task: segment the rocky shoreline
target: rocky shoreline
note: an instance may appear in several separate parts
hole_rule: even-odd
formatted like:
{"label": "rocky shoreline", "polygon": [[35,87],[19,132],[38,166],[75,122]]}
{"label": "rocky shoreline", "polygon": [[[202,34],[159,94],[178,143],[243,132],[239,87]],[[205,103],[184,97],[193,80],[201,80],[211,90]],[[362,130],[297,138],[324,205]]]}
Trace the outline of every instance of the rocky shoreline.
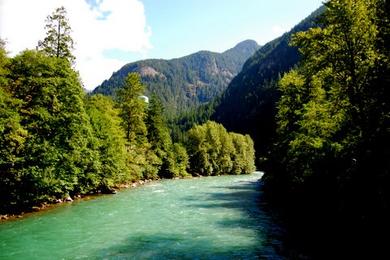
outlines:
{"label": "rocky shoreline", "polygon": [[88,200],[93,199],[101,195],[114,194],[121,190],[126,189],[134,188],[156,181],[160,180],[140,180],[131,183],[127,183],[118,185],[113,188],[115,189],[108,190],[103,192],[101,191],[94,193],[83,195],[77,195],[73,197],[69,196],[65,197],[61,199],[56,199],[50,202],[45,202],[39,206],[35,206],[22,212],[18,214],[8,214],[0,215],[0,222],[10,221],[22,218],[29,215],[39,212],[52,209],[66,203],[71,203],[75,201]]}

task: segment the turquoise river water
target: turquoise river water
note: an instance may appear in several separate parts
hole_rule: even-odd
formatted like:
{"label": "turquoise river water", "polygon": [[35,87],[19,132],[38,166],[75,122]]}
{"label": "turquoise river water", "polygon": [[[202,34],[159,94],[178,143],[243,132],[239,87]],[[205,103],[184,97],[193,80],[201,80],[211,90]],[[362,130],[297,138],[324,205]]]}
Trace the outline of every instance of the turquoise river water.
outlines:
{"label": "turquoise river water", "polygon": [[277,250],[280,244],[278,233],[279,228],[271,219],[262,208],[259,187],[260,172],[249,175],[213,177],[177,180],[167,180],[151,183],[135,189],[124,190],[115,195],[100,196],[91,200],[78,201],[64,205],[17,220],[0,223],[0,259],[260,259],[282,259]]}

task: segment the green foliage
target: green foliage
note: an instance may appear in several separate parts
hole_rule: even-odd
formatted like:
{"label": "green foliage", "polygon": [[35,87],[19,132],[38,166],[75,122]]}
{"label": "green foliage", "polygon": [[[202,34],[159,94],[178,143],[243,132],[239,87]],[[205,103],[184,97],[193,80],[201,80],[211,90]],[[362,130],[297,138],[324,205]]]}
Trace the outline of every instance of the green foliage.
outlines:
{"label": "green foliage", "polygon": [[222,53],[216,53],[205,51],[198,52],[181,58],[169,60],[144,60],[128,64],[113,74],[111,78],[105,81],[98,87],[93,92],[108,95],[115,95],[117,89],[122,87],[126,78],[128,73],[135,72],[139,73],[146,88],[145,94],[149,96],[156,95],[159,97],[166,110],[168,116],[173,116],[207,103],[211,101],[225,90],[231,80],[241,69],[244,63],[259,47],[256,42],[248,40],[238,44],[233,48]]}
{"label": "green foliage", "polygon": [[6,80],[5,76],[6,76],[8,72],[7,69],[7,65],[9,61],[8,57],[6,56],[5,43],[0,37],[0,85],[3,86],[6,84]]}
{"label": "green foliage", "polygon": [[126,137],[129,143],[134,143],[141,144],[146,142],[147,129],[145,124],[146,112],[146,103],[139,97],[143,95],[144,87],[141,82],[140,74],[134,73],[129,73],[125,80],[125,84],[122,88],[118,90],[117,97],[117,101],[119,105],[120,109],[120,115],[122,119],[122,124],[124,129],[126,133]]}
{"label": "green foliage", "polygon": [[[330,226],[347,237],[342,238],[343,248],[346,241],[356,246],[355,241],[365,244],[372,243],[372,236],[365,234],[388,225],[390,197],[388,191],[390,187],[389,183],[390,125],[390,94],[388,88],[390,82],[389,37],[389,10],[386,6],[386,1],[378,0],[331,0],[326,3],[326,10],[321,20],[322,26],[295,34],[291,43],[298,47],[303,59],[298,67],[285,74],[279,83],[279,89],[282,95],[278,103],[277,126],[277,136],[265,177],[265,186],[270,198],[281,198],[291,218],[298,219],[304,224],[316,218],[316,224],[331,220]],[[350,230],[361,229],[361,236],[351,237]]]}
{"label": "green foliage", "polygon": [[[32,205],[56,197],[60,198],[71,194],[86,193],[95,189],[97,185],[100,166],[95,139],[84,106],[84,94],[78,80],[78,75],[72,69],[67,60],[45,56],[40,52],[26,51],[11,60],[7,68],[9,72],[6,78],[6,85],[2,90],[2,94],[5,98],[6,110],[12,109],[12,113],[4,113],[8,122],[5,131],[12,134],[3,137],[15,139],[15,148],[10,147],[9,143],[3,143],[2,149],[12,149],[12,156],[16,158],[21,157],[18,164],[9,164],[8,173],[17,174],[16,182],[10,182],[5,185],[13,189],[7,203],[23,205]],[[3,156],[3,160],[10,163],[9,158]]]}
{"label": "green foliage", "polygon": [[254,160],[255,156],[254,144],[253,141],[249,135],[242,135],[234,133],[230,134],[233,144],[234,153],[230,154],[234,156],[232,156],[231,161],[233,162],[231,171],[233,174],[250,173],[256,169]]}
{"label": "green foliage", "polygon": [[164,108],[159,98],[155,95],[153,95],[150,100],[146,122],[148,129],[148,140],[152,145],[152,149],[157,150],[165,151],[165,152],[169,150],[172,145],[172,142],[167,125],[164,114]]}
{"label": "green foliage", "polygon": [[150,101],[147,119],[146,121],[148,128],[148,139],[151,145],[151,148],[161,160],[161,165],[159,168],[159,177],[169,178],[186,176],[187,174],[186,170],[188,162],[188,157],[184,148],[178,144],[173,144],[165,118],[164,108],[162,103],[156,95],[153,95]]}
{"label": "green foliage", "polygon": [[168,122],[170,130],[171,130],[171,134],[173,141],[177,142],[186,143],[187,141],[187,131],[193,127],[193,126],[203,124],[207,122],[215,111],[213,110],[218,102],[217,98],[211,102],[207,104],[198,106],[197,108],[191,109],[178,115],[174,118],[173,118]]}
{"label": "green foliage", "polygon": [[323,18],[324,28],[313,28],[305,32],[299,32],[293,37],[292,44],[299,46],[304,59],[300,67],[286,74],[280,82],[280,88],[282,96],[278,106],[278,111],[280,142],[280,152],[285,154],[284,160],[292,180],[301,183],[306,179],[319,171],[319,167],[324,161],[341,156],[345,156],[349,149],[355,145],[362,133],[361,117],[367,97],[367,85],[369,74],[379,57],[375,44],[377,29],[370,14],[375,12],[368,1],[351,1],[331,1],[327,3],[327,9]]}
{"label": "green foliage", "polygon": [[188,156],[186,148],[182,145],[178,143],[174,143],[173,146],[172,150],[174,158],[174,160],[173,175],[175,177],[184,177],[188,176],[187,167],[188,169],[189,163],[189,156]]}
{"label": "green foliage", "polygon": [[194,126],[188,133],[188,142],[187,146],[190,159],[191,173],[209,176],[212,175],[250,173],[255,170],[254,163],[254,151],[252,139],[248,136],[232,133],[228,133],[222,125],[208,120],[206,124]]}
{"label": "green foliage", "polygon": [[75,58],[72,54],[73,46],[73,40],[70,35],[71,29],[69,22],[66,16],[67,14],[65,7],[60,7],[55,10],[52,14],[47,17],[45,26],[46,32],[46,36],[44,40],[38,42],[38,49],[47,55],[59,58],[64,58],[72,62],[73,62]]}
{"label": "green foliage", "polygon": [[95,95],[87,99],[87,110],[95,136],[98,140],[96,149],[99,151],[99,156],[101,164],[98,187],[100,190],[107,191],[111,190],[115,184],[126,182],[135,179],[135,177],[130,175],[127,163],[128,156],[126,146],[126,141],[124,132],[121,126],[121,119],[119,116],[119,110],[115,108],[115,104],[111,98],[100,95]]}
{"label": "green foliage", "polygon": [[1,87],[0,88],[0,188],[0,213],[8,205],[10,201],[18,201],[18,189],[20,185],[20,179],[21,175],[19,170],[21,169],[24,160],[23,158],[24,146],[28,132],[21,126],[21,118],[17,112],[20,107],[21,102],[14,98]]}
{"label": "green foliage", "polygon": [[119,114],[122,120],[121,125],[125,132],[125,136],[127,141],[128,165],[132,174],[138,179],[142,178],[149,179],[158,179],[159,170],[162,163],[161,159],[156,152],[152,150],[151,144],[148,142],[147,135],[148,135],[146,123],[145,123],[147,115],[147,104],[144,100],[140,98],[143,94],[145,88],[138,73],[129,73],[126,79],[124,86],[118,90],[116,97],[119,110]]}

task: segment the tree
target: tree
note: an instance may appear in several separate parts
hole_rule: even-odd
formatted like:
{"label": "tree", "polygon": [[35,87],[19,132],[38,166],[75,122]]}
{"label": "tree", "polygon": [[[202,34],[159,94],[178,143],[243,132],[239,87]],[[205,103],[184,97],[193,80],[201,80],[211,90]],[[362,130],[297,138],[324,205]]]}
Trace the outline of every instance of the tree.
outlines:
{"label": "tree", "polygon": [[102,166],[100,171],[98,188],[102,191],[108,192],[111,191],[114,185],[128,181],[133,180],[134,176],[131,176],[127,163],[127,158],[126,141],[124,132],[121,126],[121,119],[119,116],[119,110],[115,108],[115,104],[111,98],[99,94],[88,98],[87,103],[87,112],[89,116],[95,137],[98,139],[97,148]]}
{"label": "tree", "polygon": [[164,108],[160,99],[155,95],[153,95],[150,100],[146,122],[148,129],[148,139],[151,145],[151,148],[161,160],[161,165],[159,168],[159,173],[160,177],[170,178],[175,177],[179,177],[187,175],[186,169],[188,162],[188,157],[186,153],[185,148],[178,144],[173,144],[166,121]]}
{"label": "tree", "polygon": [[156,155],[161,161],[161,165],[159,165],[159,173],[158,173],[160,177],[170,178],[174,176],[173,170],[174,164],[172,149],[172,141],[166,123],[164,116],[164,108],[159,98],[154,94],[150,100],[146,121],[146,123],[148,130],[148,140],[151,144],[151,148]]}
{"label": "tree", "polygon": [[172,149],[174,157],[174,168],[173,177],[183,177],[188,176],[187,167],[188,169],[189,161],[189,157],[187,153],[186,148],[182,145],[178,143],[174,143]]}
{"label": "tree", "polygon": [[[385,0],[331,0],[326,3],[326,10],[321,20],[323,25],[295,35],[291,43],[299,48],[302,58],[300,64],[281,79],[278,85],[282,95],[278,105],[278,135],[269,169],[265,177],[267,191],[274,197],[282,198],[293,216],[289,219],[300,219],[301,223],[307,223],[316,218],[316,223],[322,222],[323,216],[335,222],[330,225],[336,227],[338,233],[345,231],[349,240],[343,237],[343,241],[357,241],[366,243],[365,237],[381,237],[370,232],[388,225],[390,196],[388,192],[390,188],[389,181],[390,127],[389,84],[389,52],[388,35],[389,29],[388,10],[386,15]],[[350,237],[349,232],[360,228],[362,237]]]}
{"label": "tree", "polygon": [[29,133],[24,142],[23,164],[17,173],[21,175],[18,189],[19,203],[34,204],[54,198],[62,198],[70,195],[87,193],[95,190],[99,183],[99,174],[101,165],[96,147],[98,141],[94,137],[87,113],[84,106],[84,93],[78,79],[78,75],[71,67],[67,60],[46,56],[40,52],[30,51],[25,51],[11,60],[9,67],[10,71],[9,79],[10,92],[14,98],[18,99],[21,104],[19,111],[22,127]]}
{"label": "tree", "polygon": [[159,170],[162,162],[159,156],[151,149],[151,145],[148,141],[147,136],[148,135],[146,123],[145,125],[147,104],[141,97],[145,88],[138,73],[129,73],[122,88],[117,91],[116,100],[120,111],[119,115],[122,120],[122,128],[124,129],[127,142],[128,160],[128,164],[132,172],[137,173],[137,178],[153,179],[157,179]]}
{"label": "tree", "polygon": [[233,174],[247,174],[252,173],[256,169],[254,160],[255,156],[254,144],[253,141],[249,135],[243,135],[234,133],[230,133],[230,134],[234,148],[234,152],[231,159],[232,163],[232,167],[231,172]]}
{"label": "tree", "polygon": [[4,89],[7,85],[7,77],[9,74],[8,63],[9,65],[10,60],[7,56],[7,53],[5,47],[6,44],[5,41],[0,38],[0,87],[4,87]]}
{"label": "tree", "polygon": [[278,149],[274,154],[284,154],[278,160],[285,163],[285,167],[291,181],[301,183],[315,175],[327,174],[333,171],[323,165],[338,165],[328,163],[342,157],[349,160],[356,157],[357,146],[365,127],[365,106],[370,99],[367,95],[370,91],[370,70],[374,68],[380,56],[376,47],[376,38],[378,29],[374,22],[375,12],[374,1],[368,0],[353,1],[349,0],[342,1],[330,1],[326,3],[326,11],[322,19],[323,27],[317,27],[304,32],[299,32],[293,37],[292,44],[299,47],[303,58],[299,68],[294,69],[283,77],[279,84],[282,95],[278,105],[278,130],[279,134]]}
{"label": "tree", "polygon": [[207,175],[238,174],[250,173],[255,170],[254,163],[255,158],[254,149],[254,144],[251,138],[247,134],[246,136],[234,133],[228,133],[222,125],[211,121],[209,121],[202,125],[197,125],[188,131],[188,140],[187,147],[189,155],[190,169],[193,174]]}
{"label": "tree", "polygon": [[18,201],[19,192],[18,186],[20,186],[20,170],[23,164],[24,145],[28,134],[21,124],[21,117],[19,113],[22,102],[12,96],[9,92],[9,84],[8,79],[10,71],[9,72],[8,66],[10,61],[6,54],[3,41],[0,40],[0,188],[0,213],[10,211],[12,206]]}
{"label": "tree", "polygon": [[145,88],[141,81],[139,74],[135,73],[129,73],[125,81],[123,88],[119,89],[117,93],[117,101],[121,110],[120,115],[122,119],[122,125],[125,130],[127,139],[129,143],[138,143],[138,144],[147,142],[146,135],[147,137],[147,128],[145,124],[146,114],[146,109],[147,105],[140,97],[143,93]]}
{"label": "tree", "polygon": [[73,62],[75,58],[72,54],[74,41],[70,35],[71,29],[67,16],[66,8],[62,7],[56,9],[53,13],[46,18],[46,23],[45,27],[46,31],[46,36],[43,41],[38,41],[38,49],[47,55],[59,58],[64,58],[72,62]]}
{"label": "tree", "polygon": [[165,113],[164,108],[160,99],[156,95],[152,95],[149,105],[148,110],[146,121],[147,126],[148,130],[148,136],[147,134],[148,139],[152,146],[152,149],[156,150],[160,150],[166,152],[170,149],[172,145],[172,141],[170,136],[165,117]]}

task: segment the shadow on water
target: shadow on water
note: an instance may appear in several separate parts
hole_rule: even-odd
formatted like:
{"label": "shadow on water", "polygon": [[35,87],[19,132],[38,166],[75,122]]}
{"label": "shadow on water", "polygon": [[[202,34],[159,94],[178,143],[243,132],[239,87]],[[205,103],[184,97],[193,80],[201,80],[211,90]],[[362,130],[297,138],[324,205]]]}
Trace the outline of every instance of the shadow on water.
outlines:
{"label": "shadow on water", "polygon": [[[284,259],[285,252],[282,241],[285,236],[283,228],[273,221],[273,217],[268,209],[268,205],[262,198],[262,181],[253,182],[249,181],[240,181],[239,185],[221,186],[215,186],[214,190],[229,190],[229,192],[211,192],[207,194],[207,199],[201,203],[194,203],[188,206],[198,208],[227,208],[239,210],[243,216],[242,218],[218,220],[218,224],[220,228],[233,229],[231,228],[247,229],[255,232],[257,237],[258,244],[257,251],[259,257],[267,259]],[[188,196],[187,200],[197,200]]]}
{"label": "shadow on water", "polygon": [[244,248],[246,247],[221,247],[217,242],[203,236],[199,237],[195,233],[189,234],[162,233],[160,234],[135,234],[119,245],[110,248],[101,252],[101,258],[120,259],[204,259],[272,259],[265,255],[261,256],[261,252],[256,252],[250,247]]}
{"label": "shadow on water", "polygon": [[239,214],[239,216],[217,218],[214,223],[217,229],[225,231],[222,236],[228,236],[237,232],[242,232],[253,237],[253,243],[241,244],[238,242],[224,243],[224,238],[216,239],[210,233],[198,231],[196,226],[186,232],[181,232],[177,230],[165,230],[159,233],[135,232],[120,244],[102,250],[99,254],[103,258],[127,259],[131,257],[133,259],[285,259],[279,253],[281,244],[279,240],[281,233],[280,228],[273,223],[267,213],[263,211],[262,204],[260,203],[261,195],[260,189],[262,185],[257,181],[251,182],[242,182],[229,186],[218,186],[212,188],[217,192],[199,192],[199,195],[182,197],[181,199],[185,201],[186,206],[196,211],[204,209],[213,211],[208,218],[214,218],[213,214],[218,214],[218,209],[233,210]]}

